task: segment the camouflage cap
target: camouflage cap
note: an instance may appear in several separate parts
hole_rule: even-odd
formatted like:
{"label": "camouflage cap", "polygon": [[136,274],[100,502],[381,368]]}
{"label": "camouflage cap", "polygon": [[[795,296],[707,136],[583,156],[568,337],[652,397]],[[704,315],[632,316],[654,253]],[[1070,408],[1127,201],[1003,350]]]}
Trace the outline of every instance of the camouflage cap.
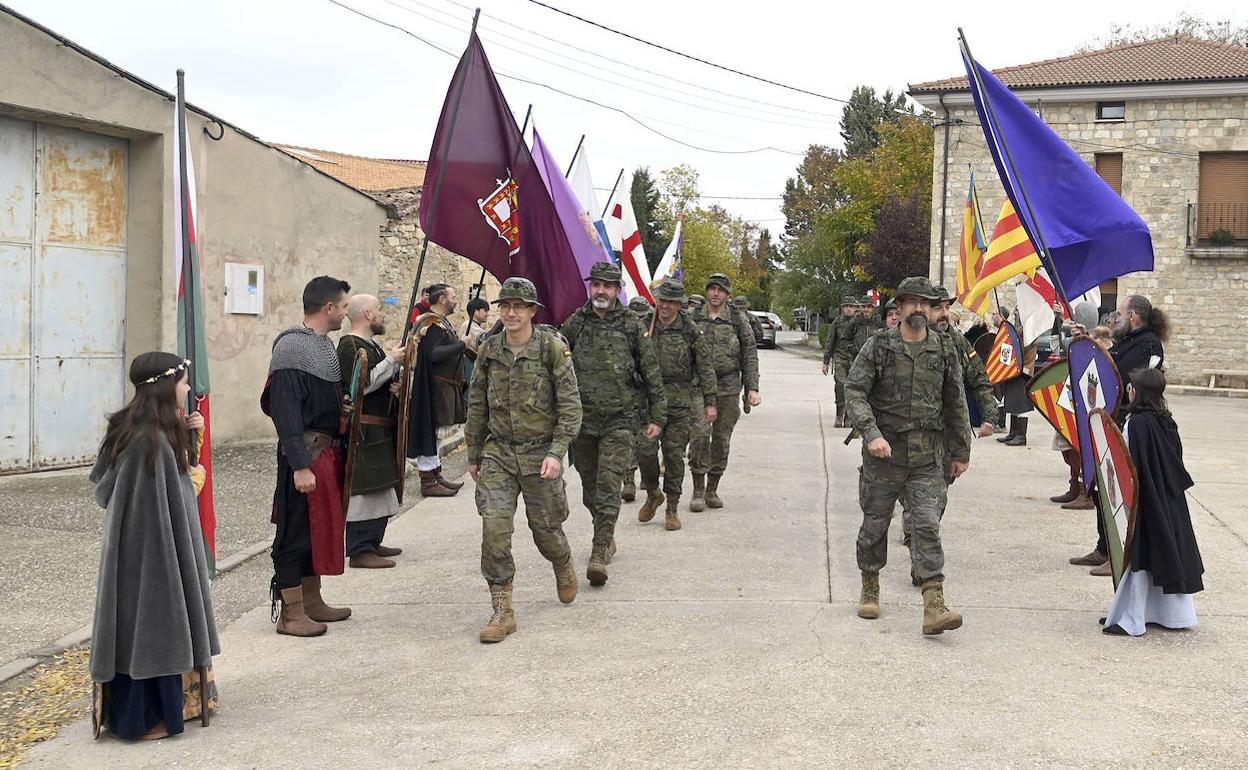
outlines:
{"label": "camouflage cap", "polygon": [[600,261],[595,263],[591,268],[590,273],[584,280],[598,280],[602,281],[613,282],[618,285],[622,283],[622,274],[619,266],[607,261]]}
{"label": "camouflage cap", "polygon": [[876,301],[874,297],[869,294],[865,294],[858,302],[859,307],[873,307],[876,305]]}
{"label": "camouflage cap", "polygon": [[936,285],[932,288],[935,296],[932,300],[933,303],[937,303],[952,302],[952,299],[947,290],[943,285]]}
{"label": "camouflage cap", "polygon": [[705,303],[706,299],[703,295],[699,294],[692,294],[688,296],[689,304],[701,305]]}
{"label": "camouflage cap", "polygon": [[749,302],[748,298],[741,296],[737,296],[732,301],[732,305],[743,308],[749,308]]}
{"label": "camouflage cap", "polygon": [[858,298],[848,296],[843,298],[840,303],[840,307],[857,307],[861,305],[861,300]]}
{"label": "camouflage cap", "polygon": [[674,279],[669,278],[661,283],[657,288],[654,293],[656,300],[661,300],[677,302],[685,302],[691,299],[686,293],[683,283]]}
{"label": "camouflage cap", "polygon": [[541,307],[546,307],[538,301],[536,287],[530,280],[520,277],[510,277],[503,282],[498,298],[494,300],[492,304],[498,304],[505,300],[517,299]]}
{"label": "camouflage cap", "polygon": [[649,302],[643,297],[639,296],[635,296],[628,301],[628,308],[636,313],[643,314],[649,312],[650,308]]}
{"label": "camouflage cap", "polygon": [[706,289],[713,285],[719,287],[725,291],[731,293],[731,279],[726,274],[720,273],[713,273],[707,278]]}
{"label": "camouflage cap", "polygon": [[917,296],[932,301],[936,301],[938,296],[931,282],[928,278],[921,276],[912,276],[902,280],[898,286],[896,294],[897,299],[907,295]]}

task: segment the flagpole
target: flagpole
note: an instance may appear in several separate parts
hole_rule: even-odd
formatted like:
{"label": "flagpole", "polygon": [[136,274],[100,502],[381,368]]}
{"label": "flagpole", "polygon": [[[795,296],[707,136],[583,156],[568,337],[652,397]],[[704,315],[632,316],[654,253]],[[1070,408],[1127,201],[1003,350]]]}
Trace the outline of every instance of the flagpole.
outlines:
{"label": "flagpole", "polygon": [[[439,199],[452,137],[460,106],[467,72],[459,79],[453,99],[448,131],[442,150],[429,208],[429,221],[433,221]],[[426,232],[423,240],[418,265],[406,314],[404,318],[404,331],[400,343],[405,346],[412,326],[411,314],[416,304],[421,279],[429,245],[429,238]],[[475,38],[480,11],[478,7],[474,12],[470,31],[469,46]]]}
{"label": "flagpole", "polygon": [[[474,298],[479,298],[484,288],[484,283],[487,270],[482,266],[480,277],[477,283],[477,289]],[[532,104],[530,103],[527,108],[524,120],[520,132],[522,140],[529,124],[532,112]],[[465,335],[470,330],[472,320],[470,315],[465,328]],[[585,138],[583,134],[582,141]],[[580,148],[578,144],[578,153]]]}
{"label": "flagpole", "polygon": [[[188,215],[189,177],[187,169],[186,111],[184,89],[184,70],[178,68],[177,73],[176,128],[179,139],[177,148],[179,177],[181,194],[178,202],[182,236],[181,240],[182,282],[180,288],[183,302],[184,348],[188,359],[194,355],[195,345],[194,303],[195,299],[194,263],[192,254],[189,229],[191,225]],[[194,412],[197,399],[194,373],[188,370],[189,389],[185,411],[187,417]],[[198,431],[191,431],[188,449],[188,462],[192,465],[199,465]],[[192,362],[193,367],[207,362]]]}
{"label": "flagpole", "polygon": [[[1022,202],[1034,227],[1040,253],[1054,280],[1054,286],[1068,313],[1070,313],[1070,304],[1061,277],[1053,263],[1038,220],[1031,205],[1025,188],[1019,175],[1010,150],[1003,134],[996,132],[996,139],[1008,165],[1015,184],[1022,198]],[[994,125],[999,125],[994,107],[985,90],[979,74],[977,65],[963,31],[959,26],[958,32],[962,50],[970,64],[969,73],[974,80],[984,105]]]}
{"label": "flagpole", "polygon": [[599,219],[605,219],[610,206],[622,178],[625,169],[622,167],[607,199],[607,203]]}
{"label": "flagpole", "polygon": [[565,179],[568,178],[575,165],[577,159],[582,148],[586,135],[582,134],[579,141],[571,161],[565,174]]}

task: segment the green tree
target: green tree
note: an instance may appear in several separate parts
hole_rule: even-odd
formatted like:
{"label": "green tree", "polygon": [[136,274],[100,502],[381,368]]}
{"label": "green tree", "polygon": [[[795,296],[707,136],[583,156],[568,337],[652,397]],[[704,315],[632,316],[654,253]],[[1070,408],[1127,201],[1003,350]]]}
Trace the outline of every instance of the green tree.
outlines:
{"label": "green tree", "polygon": [[661,171],[659,212],[660,218],[668,227],[669,233],[678,215],[696,207],[700,196],[698,172],[686,163]]}
{"label": "green tree", "polygon": [[813,229],[815,220],[818,215],[830,210],[841,201],[834,174],[843,157],[841,151],[822,145],[810,145],[795,175],[787,180],[783,194],[782,210],[786,220],[784,235],[785,241],[790,241],[809,233]]}
{"label": "green tree", "polygon": [[648,168],[639,166],[633,174],[630,192],[630,196],[647,260],[652,270],[658,263],[667,245],[668,236],[664,231],[659,219],[660,192]]}
{"label": "green tree", "polygon": [[868,156],[880,143],[880,126],[899,123],[905,114],[913,114],[913,110],[906,106],[905,96],[901,93],[895,94],[889,88],[877,99],[874,88],[866,85],[855,88],[843,110],[840,125],[840,135],[845,144],[845,155],[850,158],[860,158]]}
{"label": "green tree", "polygon": [[928,274],[930,246],[930,205],[924,205],[925,197],[915,193],[903,197],[891,196],[881,207],[876,217],[873,230],[865,241],[867,249],[862,261],[863,269],[882,287],[894,288],[905,277]]}
{"label": "green tree", "polygon": [[736,283],[741,278],[737,258],[730,249],[725,235],[705,210],[695,209],[685,213],[681,246],[681,260],[685,283],[689,293],[701,293],[708,277],[715,272],[725,273]]}

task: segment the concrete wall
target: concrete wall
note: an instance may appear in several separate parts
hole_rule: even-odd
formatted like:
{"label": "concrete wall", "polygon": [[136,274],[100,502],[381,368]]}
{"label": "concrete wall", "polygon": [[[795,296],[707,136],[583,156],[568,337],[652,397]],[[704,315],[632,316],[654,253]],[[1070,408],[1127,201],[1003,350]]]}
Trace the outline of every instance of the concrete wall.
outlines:
{"label": "concrete wall", "polygon": [[[1151,228],[1155,253],[1154,272],[1128,274],[1119,280],[1119,296],[1136,293],[1146,296],[1169,315],[1174,329],[1167,346],[1167,372],[1172,383],[1205,384],[1204,368],[1248,369],[1248,338],[1241,332],[1248,324],[1248,251],[1186,248],[1187,204],[1198,202],[1199,151],[1248,151],[1248,96],[1215,97],[1127,100],[1124,122],[1096,122],[1096,101],[1062,102],[1045,100],[1042,106],[1044,120],[1092,165],[1095,153],[1123,153],[1122,195]],[[951,119],[964,119],[968,124],[936,128],[933,185],[933,217],[930,274],[953,286],[966,192],[973,170],[986,228],[991,231],[1005,197],[972,106],[950,107]],[[946,130],[949,135],[943,268],[941,256],[943,145]],[[1002,291],[1002,303],[1014,307],[1013,291]]]}
{"label": "concrete wall", "polygon": [[[213,379],[214,435],[219,440],[272,436],[272,426],[259,411],[258,397],[266,375],[271,341],[280,330],[301,321],[301,288],[311,276],[327,273],[349,280],[356,290],[378,292],[379,231],[388,224],[385,209],[373,200],[289,156],[226,126],[222,141],[212,141],[200,128],[211,124],[198,113],[191,113],[189,137],[196,170],[206,331]],[[127,138],[130,143],[126,356],[152,349],[177,349],[173,260],[172,142],[173,106],[167,98],[126,78],[8,14],[0,12],[0,113]],[[224,314],[224,262],[256,263],[265,267],[264,314],[258,317]],[[194,73],[187,76],[193,103]]]}

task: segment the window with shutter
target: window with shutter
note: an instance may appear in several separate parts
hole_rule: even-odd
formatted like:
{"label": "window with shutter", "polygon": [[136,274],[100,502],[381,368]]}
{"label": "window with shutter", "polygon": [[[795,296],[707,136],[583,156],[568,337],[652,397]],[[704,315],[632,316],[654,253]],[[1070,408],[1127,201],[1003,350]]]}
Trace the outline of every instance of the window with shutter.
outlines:
{"label": "window with shutter", "polygon": [[1228,245],[1229,241],[1248,240],[1248,152],[1200,152],[1198,200],[1196,218],[1198,240],[1216,245]]}
{"label": "window with shutter", "polygon": [[1095,171],[1117,194],[1122,195],[1123,157],[1122,153],[1096,153],[1095,158]]}

